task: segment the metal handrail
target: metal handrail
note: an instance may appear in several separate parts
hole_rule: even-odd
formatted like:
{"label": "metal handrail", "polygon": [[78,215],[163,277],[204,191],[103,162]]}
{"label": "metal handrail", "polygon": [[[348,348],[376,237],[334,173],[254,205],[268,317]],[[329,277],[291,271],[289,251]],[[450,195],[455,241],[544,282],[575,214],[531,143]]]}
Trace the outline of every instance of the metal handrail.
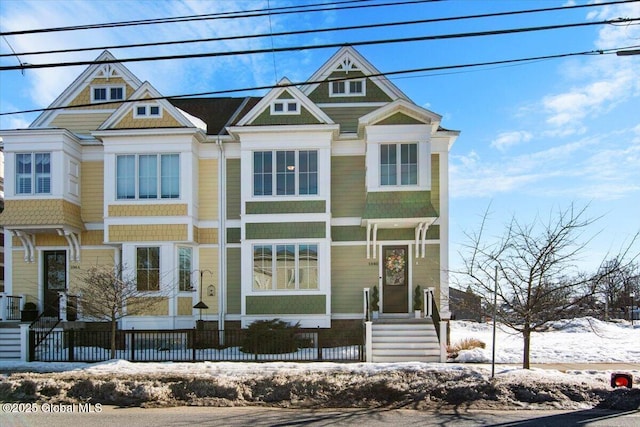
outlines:
{"label": "metal handrail", "polygon": [[440,336],[440,327],[441,319],[436,302],[436,299],[433,293],[434,292],[430,290],[431,296],[431,310],[432,310],[431,314],[432,320],[436,330],[436,333],[440,342],[442,342],[442,340]]}

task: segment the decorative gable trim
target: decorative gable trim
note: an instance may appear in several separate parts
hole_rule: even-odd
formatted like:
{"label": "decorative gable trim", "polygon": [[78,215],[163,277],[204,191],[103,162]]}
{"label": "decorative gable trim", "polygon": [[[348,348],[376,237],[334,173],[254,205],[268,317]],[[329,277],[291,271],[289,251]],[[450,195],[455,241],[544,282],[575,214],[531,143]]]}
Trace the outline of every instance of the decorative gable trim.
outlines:
{"label": "decorative gable trim", "polygon": [[[138,106],[144,106],[146,111],[151,106],[158,106],[163,118],[169,116],[176,120],[179,125],[185,127],[203,129],[206,133],[206,124],[201,120],[190,115],[174,106],[165,99],[152,99],[155,98],[162,98],[162,95],[148,82],[144,82],[131,96],[126,103],[124,103],[100,126],[98,130],[106,130],[115,127],[127,114],[132,114],[134,118],[148,119],[148,117],[143,118],[136,114]],[[140,102],[131,102],[135,100],[140,100]],[[154,101],[149,100],[150,98]]]}
{"label": "decorative gable trim", "polygon": [[[367,60],[356,50],[350,46],[345,46],[339,50],[321,67],[308,79],[308,81],[315,82],[327,81],[332,73],[337,71],[346,73],[353,72],[357,72],[355,78],[361,79],[364,76],[378,75],[374,77],[369,80],[375,84],[393,100],[402,99],[408,100],[409,98],[398,88],[385,77],[378,74],[382,73]],[[308,96],[318,87],[320,83],[312,83],[301,88],[303,93]]]}
{"label": "decorative gable trim", "polygon": [[[414,120],[422,124],[430,125],[432,128],[432,133],[437,131],[442,118],[443,117],[431,111],[418,106],[406,100],[401,99],[395,101],[375,110],[368,114],[359,118],[358,123],[359,130],[366,126],[372,125],[381,124],[386,120],[397,114],[407,117],[407,120]],[[398,123],[401,124],[408,124],[406,123]]]}
{"label": "decorative gable trim", "polygon": [[289,111],[290,114],[299,114],[303,107],[320,123],[325,124],[334,124],[333,120],[315,104],[299,89],[292,85],[291,81],[284,77],[279,83],[279,87],[273,89],[258,102],[237,124],[237,126],[244,126],[249,125],[268,108],[271,114],[279,115],[287,113],[287,111],[279,112],[281,111],[274,112],[274,107],[275,103],[282,103],[285,109],[292,105],[296,105],[296,111]]}
{"label": "decorative gable trim", "polygon": [[[129,85],[135,89],[139,88],[142,83],[134,74],[123,65],[119,63],[99,64],[103,61],[111,61],[116,59],[109,51],[105,50],[95,60],[96,63],[88,67],[50,104],[48,108],[64,107],[77,97],[80,92],[90,85],[92,80],[96,78],[103,78],[107,79],[119,77],[126,81]],[[47,127],[51,122],[62,110],[52,110],[41,113],[31,124],[29,128]]]}

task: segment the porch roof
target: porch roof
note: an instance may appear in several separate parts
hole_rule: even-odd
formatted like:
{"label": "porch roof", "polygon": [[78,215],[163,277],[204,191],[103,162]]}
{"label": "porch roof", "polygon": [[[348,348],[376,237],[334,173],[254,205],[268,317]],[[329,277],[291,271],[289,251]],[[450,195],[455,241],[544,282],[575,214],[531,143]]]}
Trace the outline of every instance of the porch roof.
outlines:
{"label": "porch roof", "polygon": [[414,218],[435,218],[439,216],[431,203],[429,191],[390,191],[386,192],[368,192],[366,197],[365,208],[362,217],[363,220],[371,219]]}

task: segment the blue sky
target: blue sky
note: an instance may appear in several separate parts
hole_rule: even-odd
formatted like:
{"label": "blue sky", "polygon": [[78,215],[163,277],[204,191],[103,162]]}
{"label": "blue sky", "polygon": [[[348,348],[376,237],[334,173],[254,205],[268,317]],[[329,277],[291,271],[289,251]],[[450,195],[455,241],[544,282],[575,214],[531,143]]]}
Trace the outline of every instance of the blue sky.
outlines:
{"label": "blue sky", "polygon": [[[451,267],[460,265],[458,252],[467,232],[477,230],[484,211],[490,206],[488,235],[498,235],[513,215],[525,223],[574,203],[579,206],[589,205],[588,216],[601,218],[586,234],[595,235],[583,257],[583,268],[595,268],[602,257],[622,247],[640,228],[640,56],[593,55],[541,61],[517,65],[414,74],[391,79],[416,103],[443,116],[442,126],[462,132],[450,154],[451,222]],[[459,0],[379,8],[282,15],[267,17],[55,33],[0,38],[0,53],[11,53],[7,40],[16,52],[262,33],[286,31],[422,19],[581,4],[587,2],[545,1],[483,1]],[[495,36],[365,46],[356,48],[379,69],[386,71],[523,58],[640,45],[640,25],[595,26]],[[117,58],[202,52],[310,45],[596,21],[620,17],[640,18],[640,2],[622,5],[586,8],[544,13],[375,29],[139,49],[111,49]],[[171,95],[269,85],[285,76],[295,82],[306,79],[337,50],[324,49],[282,53],[125,64],[142,80],[147,80],[164,95]],[[268,1],[111,1],[1,0],[0,5],[0,29],[4,31],[266,8]],[[84,67],[0,72],[0,109],[1,113],[45,107],[80,74]],[[35,63],[95,59],[99,51],[60,55],[20,57],[22,62]],[[27,127],[36,114],[0,116],[0,130]],[[270,0],[271,8],[319,2]],[[0,65],[17,65],[16,57],[1,57]]]}

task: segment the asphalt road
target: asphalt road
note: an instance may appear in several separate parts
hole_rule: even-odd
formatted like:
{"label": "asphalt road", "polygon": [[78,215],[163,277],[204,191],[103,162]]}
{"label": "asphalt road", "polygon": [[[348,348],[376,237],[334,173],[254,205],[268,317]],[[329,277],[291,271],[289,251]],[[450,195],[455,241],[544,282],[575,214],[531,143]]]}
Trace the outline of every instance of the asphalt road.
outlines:
{"label": "asphalt road", "polygon": [[[554,411],[539,410],[438,412],[440,413],[402,409],[293,410],[276,408],[250,407],[219,408],[215,407],[180,407],[147,409],[141,408],[83,407],[66,407],[70,412],[51,408],[40,408],[34,413],[0,413],[0,427],[43,427],[72,426],[95,427],[118,426],[136,427],[159,426],[169,427],[206,426],[275,426],[280,427],[293,426],[340,426],[355,425],[371,427],[391,425],[395,427],[436,426],[444,427],[449,426],[461,427],[476,426],[560,426],[565,427],[574,425],[630,427],[640,426],[640,410],[627,412],[602,410]],[[81,413],[81,409],[93,411]]]}

